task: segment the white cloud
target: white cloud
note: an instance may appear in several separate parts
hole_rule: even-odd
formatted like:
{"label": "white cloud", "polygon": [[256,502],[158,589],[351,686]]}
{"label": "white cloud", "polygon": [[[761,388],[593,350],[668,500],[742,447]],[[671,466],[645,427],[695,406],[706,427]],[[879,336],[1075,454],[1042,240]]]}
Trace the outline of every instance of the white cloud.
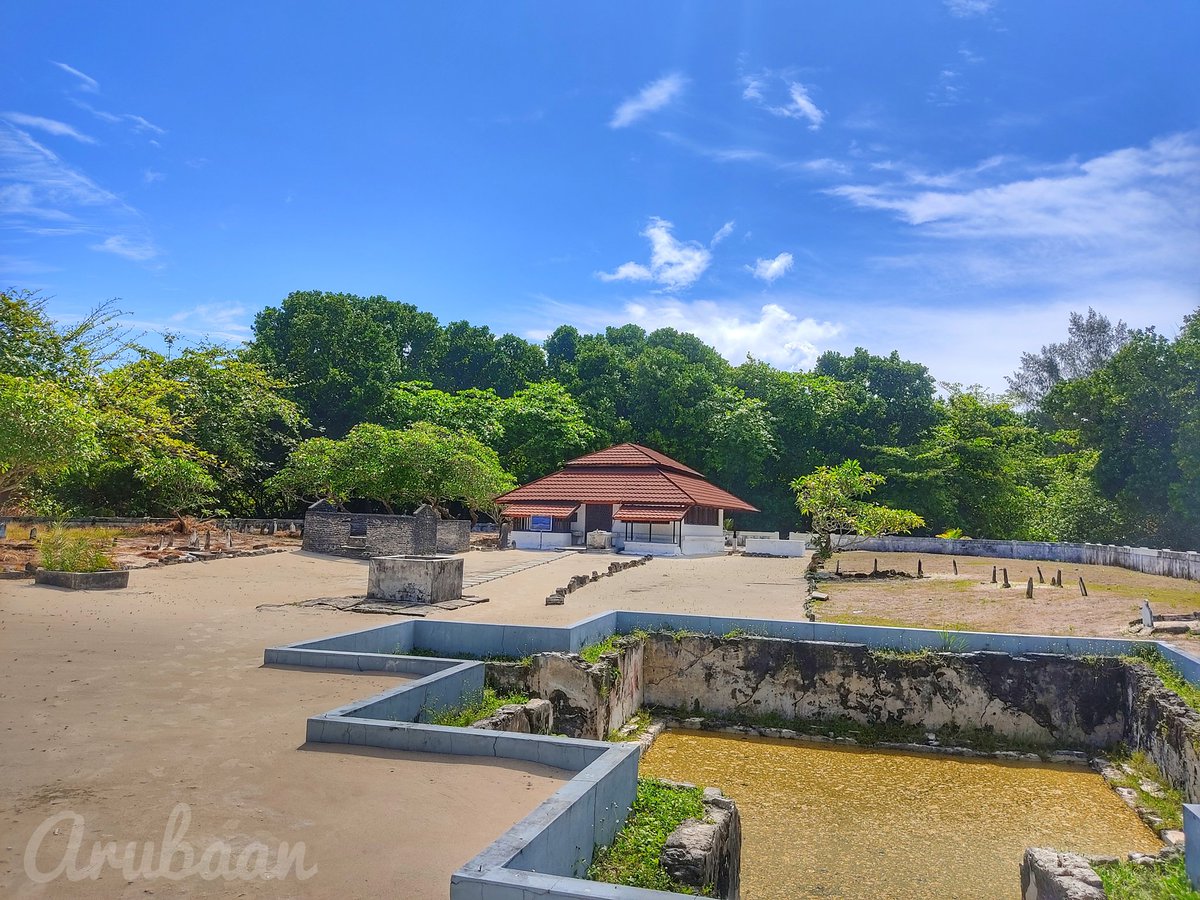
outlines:
{"label": "white cloud", "polygon": [[143,173],[143,183],[150,184],[165,180],[166,176],[163,172],[156,171],[152,169],[146,169]]}
{"label": "white cloud", "polygon": [[234,302],[214,302],[199,303],[188,309],[176,312],[165,319],[130,320],[128,325],[154,332],[171,332],[204,339],[231,342],[241,342],[249,339],[252,333],[250,312],[244,305]]}
{"label": "white cloud", "polygon": [[731,220],[722,225],[710,240],[709,244],[710,248],[715,246],[732,234],[735,226],[735,221]]}
{"label": "white cloud", "polygon": [[676,298],[650,297],[627,303],[619,309],[548,302],[546,313],[556,324],[566,321],[585,329],[597,330],[609,325],[633,323],[649,330],[667,327],[694,334],[713,347],[734,365],[745,361],[747,354],[776,366],[792,370],[811,367],[817,358],[843,330],[843,324],[799,315],[776,303],[760,305],[726,301],[683,301]]}
{"label": "white cloud", "polygon": [[80,142],[90,144],[95,143],[94,139],[87,135],[79,132],[71,125],[52,119],[15,112],[2,112],[0,117],[19,127],[36,129],[55,136],[68,137]]}
{"label": "white cloud", "polygon": [[[809,87],[797,81],[786,79],[770,73],[742,77],[743,98],[754,103],[773,115],[780,117],[808,121],[809,130],[818,130],[824,122],[826,113],[818,107],[809,94]],[[782,81],[786,87],[786,96],[782,102],[771,102],[767,96],[770,86],[776,80]]]}
{"label": "white cloud", "polygon": [[771,259],[758,258],[753,266],[746,266],[747,270],[753,273],[754,277],[771,284],[786,273],[793,267],[794,259],[792,253],[784,251]]}
{"label": "white cloud", "polygon": [[944,0],[944,4],[949,12],[956,17],[965,18],[987,15],[995,6],[997,0]]}
{"label": "white cloud", "polygon": [[85,102],[76,98],[71,98],[74,104],[90,113],[100,120],[110,124],[130,124],[135,132],[162,135],[166,133],[164,129],[139,115],[127,113],[118,114],[96,108]]}
{"label": "white cloud", "polygon": [[631,261],[621,265],[612,273],[597,272],[597,276],[601,281],[608,282],[625,280],[640,281],[653,280],[653,275],[647,267]]}
{"label": "white cloud", "polygon": [[132,261],[145,262],[155,258],[158,254],[158,250],[147,240],[132,238],[122,235],[114,235],[97,244],[91,245],[91,249],[103,252],[112,253]]}
{"label": "white cloud", "polygon": [[78,88],[86,92],[95,93],[99,92],[99,83],[93,78],[67,64],[61,62],[51,61],[53,65],[74,76],[80,81]]}
{"label": "white cloud", "polygon": [[695,283],[711,264],[711,252],[697,241],[679,241],[672,235],[673,223],[654,216],[642,233],[651,243],[651,257],[649,266],[631,262],[624,263],[611,273],[597,272],[596,277],[605,282],[624,280],[644,281],[652,280],[668,291],[684,290]]}
{"label": "white cloud", "polygon": [[672,73],[646,85],[637,95],[622,102],[617,108],[609,124],[611,128],[625,128],[650,113],[663,108],[669,104],[681,94],[686,84],[686,79],[678,73]]}
{"label": "white cloud", "polygon": [[921,177],[910,172],[903,182],[844,185],[829,191],[859,207],[890,212],[926,240],[925,248],[907,259],[923,267],[933,265],[979,282],[1018,282],[1030,286],[1091,284],[1101,288],[1115,277],[1140,279],[1150,274],[1193,285],[1200,277],[1200,203],[1200,146],[1194,133],[1161,138],[1144,147],[1125,148],[1085,161],[1070,160],[1055,166],[1028,167],[1019,176],[1005,159],[946,176]]}
{"label": "white cloud", "polygon": [[10,125],[0,125],[0,219],[10,226],[32,233],[45,235],[45,222],[53,222],[55,234],[77,233],[88,229],[87,221],[97,213],[126,215],[133,212],[117,196],[67,164],[53,152],[33,139],[28,133]]}

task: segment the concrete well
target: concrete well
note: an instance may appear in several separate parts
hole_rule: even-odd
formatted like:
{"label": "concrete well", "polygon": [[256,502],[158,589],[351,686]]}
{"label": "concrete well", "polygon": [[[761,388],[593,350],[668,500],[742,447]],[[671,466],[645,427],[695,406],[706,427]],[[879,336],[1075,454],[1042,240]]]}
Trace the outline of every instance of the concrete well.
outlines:
{"label": "concrete well", "polygon": [[370,560],[367,595],[371,598],[406,602],[435,603],[458,599],[462,596],[463,576],[463,561],[461,557],[399,555],[375,557]]}

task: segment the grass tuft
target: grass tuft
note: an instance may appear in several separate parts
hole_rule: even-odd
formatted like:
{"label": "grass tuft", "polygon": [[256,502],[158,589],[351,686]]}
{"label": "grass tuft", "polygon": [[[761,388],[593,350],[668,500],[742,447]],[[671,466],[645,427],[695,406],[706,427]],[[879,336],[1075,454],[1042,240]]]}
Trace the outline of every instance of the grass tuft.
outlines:
{"label": "grass tuft", "polygon": [[1149,865],[1137,864],[1126,861],[1096,865],[1095,869],[1103,885],[1105,896],[1111,900],[1200,900],[1200,894],[1190,888],[1186,874],[1184,857],[1180,855],[1170,860]]}
{"label": "grass tuft", "polygon": [[113,545],[118,533],[111,529],[101,528],[66,528],[61,525],[54,525],[39,540],[39,560],[42,567],[48,570],[83,573],[116,569],[113,553]]}
{"label": "grass tuft", "polygon": [[517,693],[499,694],[492,688],[486,686],[482,691],[466,696],[458,707],[447,709],[423,709],[421,719],[436,725],[454,727],[468,727],[475,722],[491,715],[504,705],[515,704],[523,704],[529,701],[529,696]]}
{"label": "grass tuft", "polygon": [[[1115,786],[1130,788],[1136,792],[1138,805],[1154,812],[1163,822],[1163,828],[1182,829],[1182,811],[1183,799],[1180,792],[1167,784],[1155,764],[1141,751],[1129,752],[1122,746],[1110,754],[1110,759],[1119,769],[1122,764],[1133,770],[1133,775],[1122,771],[1122,777],[1114,782]],[[1160,797],[1146,791],[1140,786],[1144,780],[1157,786],[1164,796]]]}
{"label": "grass tuft", "polygon": [[1130,658],[1146,663],[1162,681],[1167,688],[1178,695],[1189,706],[1200,713],[1200,689],[1186,680],[1180,672],[1161,652],[1158,647],[1150,643],[1144,643],[1138,646]]}
{"label": "grass tuft", "polygon": [[648,889],[697,895],[695,890],[674,882],[660,865],[660,856],[668,836],[687,818],[704,819],[703,789],[677,786],[652,778],[639,778],[634,802],[625,825],[616,836],[611,846],[598,849],[587,874],[591,880]]}

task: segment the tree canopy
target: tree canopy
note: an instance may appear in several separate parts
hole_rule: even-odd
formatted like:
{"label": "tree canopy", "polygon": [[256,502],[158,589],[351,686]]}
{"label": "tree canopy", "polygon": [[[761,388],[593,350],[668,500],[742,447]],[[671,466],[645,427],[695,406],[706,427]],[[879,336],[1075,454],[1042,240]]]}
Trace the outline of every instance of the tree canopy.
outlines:
{"label": "tree canopy", "polygon": [[[784,371],[751,357],[735,366],[691,333],[628,324],[591,333],[563,324],[540,343],[465,321],[443,322],[409,302],[334,292],[298,291],[259,312],[245,347],[196,346],[155,353],[125,333],[114,301],[69,326],[53,321],[37,293],[10,290],[0,296],[0,500],[6,509],[56,514],[147,514],[164,510],[259,515],[297,512],[302,498],[399,508],[422,502],[484,509],[502,485],[528,482],[589,451],[627,440],[645,443],[698,469],[763,512],[737,518],[739,528],[787,531],[807,525],[792,486],[798,477],[853,460],[885,480],[873,485],[876,504],[913,511],[928,534],[956,528],[977,537],[1115,542],[1200,547],[1200,311],[1187,317],[1174,337],[1113,322],[1092,310],[1070,315],[1065,339],[1024,354],[1006,396],[936,382],[922,363],[862,349],[822,354],[811,371]],[[465,482],[456,484],[410,469],[416,452],[466,466]],[[186,473],[195,491],[178,490]]]}

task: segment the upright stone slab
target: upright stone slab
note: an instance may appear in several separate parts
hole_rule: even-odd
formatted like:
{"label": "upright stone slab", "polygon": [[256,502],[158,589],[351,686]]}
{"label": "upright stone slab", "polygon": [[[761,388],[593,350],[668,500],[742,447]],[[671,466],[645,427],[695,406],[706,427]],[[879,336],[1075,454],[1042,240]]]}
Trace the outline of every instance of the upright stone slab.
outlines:
{"label": "upright stone slab", "polygon": [[1154,618],[1152,610],[1147,600],[1143,600],[1141,606],[1141,619],[1143,626],[1150,628],[1154,628]]}
{"label": "upright stone slab", "polygon": [[416,555],[431,555],[437,552],[437,536],[439,515],[433,508],[424,504],[415,511],[412,539],[412,553]]}
{"label": "upright stone slab", "polygon": [[403,555],[371,558],[369,566],[368,597],[393,601],[424,603],[437,603],[461,598],[463,581],[463,559],[456,557]]}

